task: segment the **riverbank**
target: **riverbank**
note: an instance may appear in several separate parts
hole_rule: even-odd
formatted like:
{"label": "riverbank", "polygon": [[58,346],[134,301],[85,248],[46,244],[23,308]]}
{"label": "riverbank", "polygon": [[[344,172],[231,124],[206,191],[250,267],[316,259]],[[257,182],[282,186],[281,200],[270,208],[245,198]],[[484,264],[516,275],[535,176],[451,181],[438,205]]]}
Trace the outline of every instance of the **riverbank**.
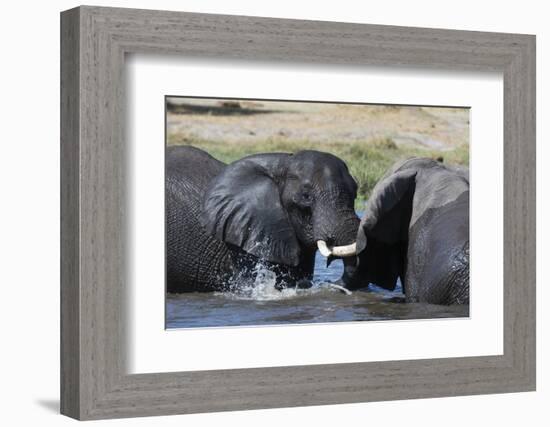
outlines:
{"label": "riverbank", "polygon": [[359,187],[356,206],[360,208],[386,169],[396,161],[413,156],[440,158],[446,163],[465,166],[469,165],[469,110],[461,108],[446,108],[310,103],[174,98],[169,98],[167,104],[167,145],[192,145],[205,150],[223,162],[229,163],[251,154],[262,152],[293,152],[306,149],[314,149],[331,153],[343,159],[347,164]]}

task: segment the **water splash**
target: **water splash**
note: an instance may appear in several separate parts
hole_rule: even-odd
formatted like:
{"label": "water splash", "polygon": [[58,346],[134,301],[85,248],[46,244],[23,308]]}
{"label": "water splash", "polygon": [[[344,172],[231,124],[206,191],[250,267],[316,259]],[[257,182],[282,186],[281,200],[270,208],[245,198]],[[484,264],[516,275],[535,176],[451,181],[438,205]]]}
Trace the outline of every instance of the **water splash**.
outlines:
{"label": "water splash", "polygon": [[314,279],[312,288],[306,289],[301,289],[294,287],[288,287],[278,290],[275,286],[277,282],[277,274],[273,271],[260,259],[253,268],[243,270],[232,279],[228,286],[229,292],[224,292],[214,293],[215,296],[237,300],[266,301],[274,301],[311,296],[323,292],[341,292],[341,290],[336,288],[324,278],[320,278]]}

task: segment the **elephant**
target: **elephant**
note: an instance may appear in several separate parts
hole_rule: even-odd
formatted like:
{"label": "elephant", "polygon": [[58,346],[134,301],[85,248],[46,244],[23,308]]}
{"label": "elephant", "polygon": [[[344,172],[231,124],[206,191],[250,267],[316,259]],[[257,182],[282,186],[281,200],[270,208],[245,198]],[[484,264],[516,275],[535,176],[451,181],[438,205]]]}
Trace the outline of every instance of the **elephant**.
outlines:
{"label": "elephant", "polygon": [[255,268],[261,264],[276,274],[275,287],[280,290],[285,287],[311,287],[316,249],[320,248],[336,257],[355,255],[355,239],[360,221],[353,208],[358,188],[344,161],[331,154],[310,150],[293,153],[267,153],[250,155],[227,165],[200,149],[190,146],[169,146],[166,152],[165,210],[166,214],[166,290],[171,293],[220,291],[234,290],[238,281],[254,279]]}
{"label": "elephant", "polygon": [[372,283],[388,290],[395,290],[398,277],[402,284],[406,302],[421,302],[445,305],[469,303],[469,171],[465,168],[448,166],[429,158],[412,158],[395,164],[374,187],[371,197],[367,201],[356,239],[357,262],[346,266],[342,280],[346,288],[354,290]]}

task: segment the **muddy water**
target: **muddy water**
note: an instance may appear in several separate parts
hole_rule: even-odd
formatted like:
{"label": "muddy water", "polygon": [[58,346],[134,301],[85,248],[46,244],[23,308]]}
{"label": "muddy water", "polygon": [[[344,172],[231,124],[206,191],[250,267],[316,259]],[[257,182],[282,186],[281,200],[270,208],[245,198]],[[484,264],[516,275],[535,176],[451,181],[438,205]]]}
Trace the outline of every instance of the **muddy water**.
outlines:
{"label": "muddy water", "polygon": [[343,266],[340,260],[334,261],[329,268],[325,268],[326,260],[317,253],[313,288],[305,290],[286,289],[281,292],[273,289],[273,279],[268,271],[259,270],[255,285],[248,288],[244,287],[239,293],[196,293],[177,295],[168,295],[166,302],[166,328],[181,328],[291,324],[318,323],[356,321],[467,317],[469,313],[468,306],[441,306],[417,303],[411,304],[390,302],[393,297],[402,296],[400,285],[393,293],[371,285],[367,291],[357,291],[347,295],[336,289],[330,287],[328,282],[337,280],[342,274]]}

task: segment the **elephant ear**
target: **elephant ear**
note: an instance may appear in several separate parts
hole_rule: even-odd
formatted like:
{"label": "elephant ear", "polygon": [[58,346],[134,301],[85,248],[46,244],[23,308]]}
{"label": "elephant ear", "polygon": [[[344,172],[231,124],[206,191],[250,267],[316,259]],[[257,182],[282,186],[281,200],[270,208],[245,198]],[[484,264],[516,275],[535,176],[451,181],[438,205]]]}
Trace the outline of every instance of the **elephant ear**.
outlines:
{"label": "elephant ear", "polygon": [[394,173],[384,178],[376,184],[365,208],[365,212],[358,231],[356,241],[359,265],[364,263],[370,282],[389,290],[395,289],[398,277],[402,276],[404,269],[404,263],[403,240],[408,232],[408,224],[412,207],[412,197],[415,185],[416,171],[412,170],[407,170]]}
{"label": "elephant ear", "polygon": [[220,240],[236,246],[253,255],[271,262],[295,266],[299,264],[300,250],[298,240],[280,200],[279,189],[271,174],[272,163],[277,161],[277,156],[267,160],[249,157],[230,164],[210,184],[203,200],[201,222],[207,231]]}
{"label": "elephant ear", "polygon": [[[357,237],[357,246],[358,252],[362,251],[367,245],[367,236],[372,236],[383,243],[392,244],[398,240],[400,235],[408,224],[403,224],[409,216],[412,208],[412,198],[409,204],[403,205],[400,204],[407,195],[411,195],[414,190],[416,170],[406,170],[398,172],[386,177],[376,184],[370,197],[366,205],[365,211]],[[399,204],[399,209],[394,209]]]}

